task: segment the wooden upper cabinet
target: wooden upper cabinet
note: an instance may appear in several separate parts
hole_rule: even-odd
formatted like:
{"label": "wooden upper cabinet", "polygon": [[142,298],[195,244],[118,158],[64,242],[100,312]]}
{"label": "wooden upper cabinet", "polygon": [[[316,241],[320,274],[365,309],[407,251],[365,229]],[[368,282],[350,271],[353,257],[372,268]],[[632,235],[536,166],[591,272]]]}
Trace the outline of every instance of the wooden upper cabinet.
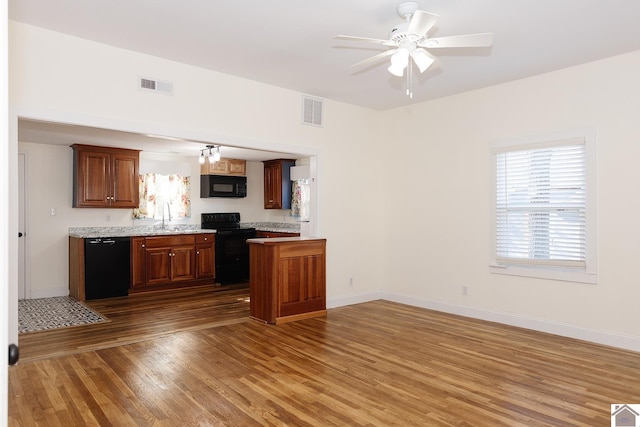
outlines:
{"label": "wooden upper cabinet", "polygon": [[73,207],[84,208],[136,208],[139,204],[139,180],[138,176],[139,150],[132,150],[74,144],[73,149]]}
{"label": "wooden upper cabinet", "polygon": [[212,164],[207,161],[201,165],[201,175],[229,175],[246,176],[246,160],[222,158],[220,160]]}
{"label": "wooden upper cabinet", "polygon": [[291,194],[292,184],[290,180],[290,168],[295,165],[295,160],[283,159],[264,161],[264,209],[291,209]]}

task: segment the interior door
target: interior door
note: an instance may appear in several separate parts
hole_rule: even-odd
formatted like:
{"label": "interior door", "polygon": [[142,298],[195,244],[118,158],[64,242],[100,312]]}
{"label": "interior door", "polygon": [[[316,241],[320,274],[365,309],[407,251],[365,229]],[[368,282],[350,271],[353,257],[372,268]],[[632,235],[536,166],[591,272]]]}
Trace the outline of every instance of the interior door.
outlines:
{"label": "interior door", "polygon": [[26,185],[25,181],[26,177],[26,155],[23,153],[18,153],[18,183],[19,181],[18,198],[19,211],[18,218],[18,228],[19,232],[18,245],[18,296],[19,300],[25,299],[27,296],[26,283],[27,285],[26,270]]}

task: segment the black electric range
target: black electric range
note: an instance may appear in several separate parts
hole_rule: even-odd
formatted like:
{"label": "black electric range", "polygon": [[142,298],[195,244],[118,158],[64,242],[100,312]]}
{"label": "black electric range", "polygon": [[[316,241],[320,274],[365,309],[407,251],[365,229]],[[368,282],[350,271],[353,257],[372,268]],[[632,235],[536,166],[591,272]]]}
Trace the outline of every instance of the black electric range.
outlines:
{"label": "black electric range", "polygon": [[222,284],[240,283],[249,281],[249,247],[245,240],[256,237],[256,232],[255,228],[243,228],[240,224],[240,213],[235,212],[231,213],[201,213],[201,229],[216,229],[215,248],[216,280]]}

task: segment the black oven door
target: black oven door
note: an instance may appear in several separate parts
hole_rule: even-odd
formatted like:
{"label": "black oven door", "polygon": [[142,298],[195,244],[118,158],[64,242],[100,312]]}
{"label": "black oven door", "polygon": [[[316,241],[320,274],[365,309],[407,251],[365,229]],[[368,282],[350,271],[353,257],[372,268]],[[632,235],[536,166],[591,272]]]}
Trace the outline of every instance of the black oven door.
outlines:
{"label": "black oven door", "polygon": [[237,229],[235,230],[218,230],[216,234],[215,245],[216,280],[222,284],[240,283],[249,281],[249,246],[246,242],[247,239],[256,237],[255,229]]}

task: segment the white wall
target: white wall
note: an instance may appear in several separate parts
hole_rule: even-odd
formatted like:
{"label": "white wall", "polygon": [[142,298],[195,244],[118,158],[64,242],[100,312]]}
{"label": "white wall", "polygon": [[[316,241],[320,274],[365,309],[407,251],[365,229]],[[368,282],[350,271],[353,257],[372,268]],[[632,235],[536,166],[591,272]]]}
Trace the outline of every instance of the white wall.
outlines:
{"label": "white wall", "polygon": [[[142,133],[150,133],[252,148],[317,156],[319,205],[318,222],[320,236],[327,237],[327,290],[329,302],[366,296],[380,289],[380,248],[370,230],[380,225],[381,207],[377,192],[381,181],[375,149],[379,144],[381,112],[325,100],[324,128],[305,126],[300,123],[301,94],[295,92],[92,42],[14,22],[8,22],[11,44],[9,48],[10,84],[10,143],[17,153],[17,117],[72,123]],[[175,87],[172,97],[137,90],[136,79],[140,75],[171,81]],[[87,225],[104,217],[104,212],[92,214],[85,209],[74,226]],[[60,249],[68,226],[56,225],[56,234],[50,240],[53,247]],[[38,268],[57,272],[66,267],[56,265],[43,258]],[[11,337],[17,339],[17,323],[9,324]],[[121,221],[120,215],[112,212],[112,222]],[[60,166],[70,174],[70,162]],[[348,286],[348,277],[355,277],[353,286]],[[62,221],[59,216],[46,221]],[[358,191],[354,191],[354,181],[359,184]],[[10,184],[17,188],[15,176]],[[18,282],[15,272],[11,283]],[[69,208],[70,198],[64,204]]]}
{"label": "white wall", "polygon": [[[617,345],[640,349],[640,324],[637,320],[640,291],[637,266],[640,255],[639,189],[640,171],[636,164],[640,154],[640,86],[637,80],[640,70],[640,51],[580,66],[388,112],[390,139],[409,142],[398,155],[402,161],[392,185],[407,184],[409,191],[391,191],[390,205],[403,205],[408,222],[418,226],[395,230],[387,229],[383,247],[387,248],[384,289],[389,298]],[[598,284],[594,285],[489,274],[489,148],[492,141],[553,132],[582,127],[597,128],[598,172]],[[462,296],[462,285],[468,286],[468,296]]]}

